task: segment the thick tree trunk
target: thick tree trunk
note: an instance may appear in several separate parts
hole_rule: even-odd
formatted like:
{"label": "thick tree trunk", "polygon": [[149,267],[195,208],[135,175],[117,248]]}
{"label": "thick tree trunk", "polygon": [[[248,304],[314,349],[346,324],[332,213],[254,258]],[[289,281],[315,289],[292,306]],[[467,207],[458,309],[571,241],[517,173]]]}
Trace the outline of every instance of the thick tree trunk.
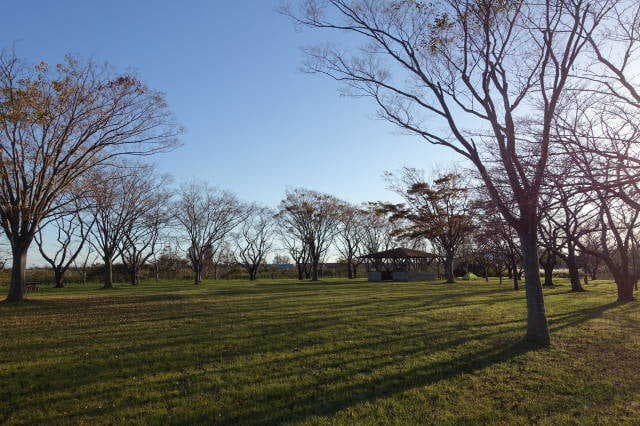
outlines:
{"label": "thick tree trunk", "polygon": [[23,244],[17,243],[12,246],[12,265],[11,280],[6,301],[16,302],[24,300],[24,295],[26,276],[26,265],[28,244]]}
{"label": "thick tree trunk", "polygon": [[498,273],[499,277],[499,284],[502,285],[503,283],[503,275],[501,271]]}
{"label": "thick tree trunk", "polygon": [[103,289],[109,289],[113,288],[113,262],[111,256],[104,256],[103,260],[104,260],[104,280]]}
{"label": "thick tree trunk", "polygon": [[566,262],[569,272],[571,287],[571,292],[581,292],[586,291],[581,284],[580,279],[575,252],[575,247],[573,243],[569,242],[568,247],[568,251],[567,255]]}
{"label": "thick tree trunk", "polygon": [[528,220],[527,227],[529,229],[520,230],[519,235],[522,249],[527,308],[527,332],[525,338],[529,341],[541,345],[546,346],[550,344],[550,337],[544,303],[544,298],[540,279],[537,240],[536,225],[535,220]]}
{"label": "thick tree trunk", "polygon": [[59,267],[55,267],[53,268],[54,276],[54,287],[57,288],[64,288],[64,271]]}
{"label": "thick tree trunk", "polygon": [[446,283],[454,283],[456,282],[454,274],[453,266],[454,262],[454,256],[448,253],[445,257],[444,268],[445,266],[445,273]]}
{"label": "thick tree trunk", "polygon": [[635,300],[634,293],[634,289],[636,281],[630,275],[626,273],[621,273],[619,272],[614,274],[614,277],[617,288],[618,302],[624,303],[633,301]]}

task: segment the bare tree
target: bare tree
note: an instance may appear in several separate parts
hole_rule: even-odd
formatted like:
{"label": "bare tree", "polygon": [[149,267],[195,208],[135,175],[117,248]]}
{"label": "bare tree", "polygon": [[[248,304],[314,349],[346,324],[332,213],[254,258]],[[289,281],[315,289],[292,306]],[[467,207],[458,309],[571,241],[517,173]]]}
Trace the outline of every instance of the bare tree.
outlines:
{"label": "bare tree", "polygon": [[338,252],[345,258],[347,266],[347,275],[348,279],[352,279],[356,277],[357,273],[357,268],[361,261],[359,258],[363,254],[364,243],[367,212],[360,208],[344,202],[339,208],[339,225],[336,239]]}
{"label": "bare tree", "polygon": [[303,240],[299,238],[295,228],[292,227],[287,224],[287,219],[282,217],[278,217],[278,231],[279,239],[282,245],[292,259],[296,266],[297,276],[298,280],[302,281],[305,277],[305,273],[309,264],[309,255],[308,244]]}
{"label": "bare tree", "polygon": [[55,214],[64,208],[69,199],[60,195],[75,185],[88,171],[117,157],[130,154],[145,155],[167,150],[175,145],[177,131],[162,95],[150,89],[135,76],[128,74],[116,74],[107,66],[100,66],[93,62],[81,62],[68,55],[63,63],[50,67],[43,62],[31,67],[10,52],[1,51],[0,59],[0,222],[11,244],[13,260],[12,275],[7,300],[22,301],[24,293],[25,268],[28,249],[43,220]]}
{"label": "bare tree", "polygon": [[[90,241],[87,241],[84,252],[82,256],[76,256],[74,262],[74,268],[80,275],[80,281],[83,286],[86,285],[87,279],[87,270],[93,267],[97,260],[98,256]],[[79,262],[81,259],[81,263]]]}
{"label": "bare tree", "polygon": [[131,226],[145,214],[147,208],[156,195],[153,191],[156,183],[150,166],[141,164],[130,164],[114,168],[103,169],[92,173],[88,179],[87,185],[92,189],[87,193],[88,202],[90,206],[87,211],[95,224],[91,229],[91,243],[101,257],[104,265],[103,288],[113,288],[113,262],[120,254],[120,249]]}
{"label": "bare tree", "polygon": [[224,240],[218,244],[219,248],[215,252],[211,253],[211,257],[206,259],[206,264],[211,266],[206,268],[207,272],[211,269],[213,270],[213,278],[217,280],[221,278],[227,277],[238,267],[238,260],[231,244],[228,240]]}
{"label": "bare tree", "polygon": [[138,286],[140,279],[140,269],[155,255],[160,235],[164,227],[168,225],[170,218],[169,206],[171,195],[166,189],[169,179],[165,176],[155,176],[150,169],[139,183],[144,189],[145,195],[139,199],[135,207],[137,212],[130,215],[130,219],[123,232],[118,247],[118,251],[121,259],[130,276],[130,283]]}
{"label": "bare tree", "polygon": [[506,270],[508,277],[512,279],[514,290],[519,290],[519,283],[518,264],[521,262],[522,256],[517,234],[512,227],[508,225],[493,203],[484,191],[480,191],[474,202],[475,206],[474,209],[479,213],[475,216],[476,220],[474,234],[475,238],[480,241],[481,246],[486,248],[494,270],[499,274],[500,284],[502,284],[502,272]]}
{"label": "bare tree", "polygon": [[279,211],[277,216],[289,233],[295,236],[302,246],[308,249],[309,262],[311,267],[311,280],[315,281],[319,280],[319,264],[329,248],[338,230],[340,201],[333,196],[310,190],[300,188],[287,191],[285,198],[281,201]]}
{"label": "bare tree", "polygon": [[570,187],[570,192],[560,198],[565,212],[573,221],[578,223],[578,238],[571,239],[584,255],[595,256],[607,265],[615,280],[618,292],[618,301],[623,302],[634,300],[634,288],[639,277],[635,262],[637,246],[636,242],[638,221],[640,185],[640,154],[637,147],[637,140],[640,135],[640,121],[637,117],[637,108],[630,108],[626,100],[621,101],[615,94],[605,94],[597,88],[577,94],[570,98],[562,116],[556,118],[555,136],[560,140],[567,152],[565,156],[575,170],[573,180],[564,179],[557,192],[561,193]]}
{"label": "bare tree", "polygon": [[274,212],[268,208],[251,206],[251,212],[248,217],[241,226],[239,231],[235,238],[237,256],[241,264],[246,270],[251,281],[255,280],[260,267],[265,261],[267,256],[272,250],[274,242],[275,225]]}
{"label": "bare tree", "polygon": [[370,203],[365,210],[365,220],[363,244],[365,253],[373,253],[391,249],[395,242],[394,233],[395,229],[394,226],[388,218],[388,214],[379,210],[377,203]]}
{"label": "bare tree", "polygon": [[40,253],[45,260],[50,264],[54,274],[54,284],[55,288],[64,288],[64,276],[68,269],[70,268],[84,248],[90,231],[94,224],[94,219],[85,220],[81,215],[81,210],[78,210],[64,214],[60,214],[44,224],[45,228],[50,229],[52,234],[56,235],[55,244],[45,244],[43,238],[43,231],[42,226],[34,237]]}
{"label": "bare tree", "polygon": [[187,254],[194,276],[194,284],[200,284],[206,271],[207,261],[213,258],[224,240],[247,215],[247,210],[233,193],[212,188],[206,183],[193,183],[181,185],[178,198],[174,206],[175,218],[183,234],[188,245]]}
{"label": "bare tree", "polygon": [[[548,2],[506,2],[502,0],[465,1],[451,0],[432,2],[380,0],[305,0],[296,8],[285,6],[282,11],[301,25],[311,28],[347,32],[366,42],[361,50],[326,46],[307,49],[307,70],[327,75],[346,84],[349,93],[371,97],[378,107],[381,117],[430,143],[447,147],[469,160],[476,168],[490,195],[509,225],[517,231],[523,252],[527,305],[527,339],[543,345],[549,344],[549,334],[538,267],[537,227],[540,188],[545,178],[553,119],[556,108],[590,35],[610,8],[609,0],[596,3],[567,0]],[[530,116],[533,105],[541,118],[532,133],[522,123]]]}

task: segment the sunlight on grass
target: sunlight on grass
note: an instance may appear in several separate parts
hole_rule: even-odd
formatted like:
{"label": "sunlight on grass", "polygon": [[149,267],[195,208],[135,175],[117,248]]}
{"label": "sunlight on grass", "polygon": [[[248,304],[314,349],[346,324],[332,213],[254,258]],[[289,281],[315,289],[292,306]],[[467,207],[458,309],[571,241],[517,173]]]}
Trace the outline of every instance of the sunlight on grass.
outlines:
{"label": "sunlight on grass", "polygon": [[613,423],[640,421],[635,401],[640,390],[635,374],[639,352],[637,304],[615,305],[615,287],[609,282],[592,283],[587,294],[569,294],[567,284],[546,292],[553,346],[547,350],[531,350],[517,342],[524,332],[525,294],[494,283],[380,283],[332,281],[322,283],[213,281],[198,287],[188,283],[146,283],[136,288],[123,285],[108,291],[89,288],[48,289],[32,296],[27,304],[0,304],[0,423],[45,423],[76,422],[99,424],[126,422],[179,423],[268,423],[290,421],[309,424],[394,423],[461,423],[498,422],[520,424],[532,421],[549,424],[595,421],[606,414]]}

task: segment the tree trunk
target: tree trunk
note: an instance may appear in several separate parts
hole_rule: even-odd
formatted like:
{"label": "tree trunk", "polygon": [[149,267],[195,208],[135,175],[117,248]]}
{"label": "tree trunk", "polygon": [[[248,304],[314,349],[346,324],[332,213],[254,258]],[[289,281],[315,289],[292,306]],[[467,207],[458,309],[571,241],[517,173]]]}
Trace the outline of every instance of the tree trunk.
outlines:
{"label": "tree trunk", "polygon": [[348,258],[347,261],[347,277],[348,279],[352,279],[354,278],[353,269],[353,262],[352,258]]}
{"label": "tree trunk", "polygon": [[134,266],[132,266],[130,272],[130,279],[131,285],[135,286],[139,284],[140,280],[139,279],[139,272],[138,267]]}
{"label": "tree trunk", "polygon": [[103,289],[109,289],[113,288],[113,266],[112,257],[107,255],[103,257],[104,263],[104,282]]}
{"label": "tree trunk", "polygon": [[445,259],[445,273],[446,283],[454,283],[456,282],[454,274],[453,267],[454,259],[452,254],[446,254]]}
{"label": "tree trunk", "polygon": [[501,270],[498,274],[499,276],[499,284],[502,285],[503,283],[503,274]]}
{"label": "tree trunk", "polygon": [[197,264],[194,264],[194,284],[197,285],[201,284],[202,280],[202,269],[199,263],[195,263]]}
{"label": "tree trunk", "polygon": [[544,298],[540,279],[537,240],[536,221],[534,218],[528,219],[523,216],[523,220],[527,221],[526,225],[528,229],[520,230],[519,234],[522,249],[527,307],[527,332],[525,338],[529,341],[536,344],[546,346],[550,345],[550,337],[544,303]]}
{"label": "tree trunk", "polygon": [[571,287],[571,292],[581,292],[585,291],[581,284],[580,280],[579,271],[577,264],[575,252],[575,247],[573,243],[569,242],[568,246],[568,250],[566,262],[569,272]]}
{"label": "tree trunk", "polygon": [[618,302],[623,303],[630,302],[635,300],[634,293],[634,288],[636,280],[631,277],[630,274],[622,272],[623,273],[617,272],[619,273],[614,274],[614,277],[617,288]]}
{"label": "tree trunk", "polygon": [[59,267],[55,267],[53,268],[54,276],[54,288],[64,288],[64,271]]}
{"label": "tree trunk", "polygon": [[312,260],[311,271],[311,280],[314,281],[318,281],[319,279],[319,259],[314,257]]}
{"label": "tree trunk", "polygon": [[543,287],[548,288],[554,286],[553,279],[553,272],[555,264],[555,260],[553,260],[552,255],[548,254],[548,256],[543,263],[544,277],[544,282]]}
{"label": "tree trunk", "polygon": [[18,243],[12,246],[12,265],[11,280],[7,297],[7,301],[15,302],[24,300],[24,295],[26,276],[26,265],[28,244],[22,244]]}
{"label": "tree trunk", "polygon": [[299,281],[302,281],[304,278],[304,266],[302,263],[298,262],[299,263],[296,263],[298,278]]}

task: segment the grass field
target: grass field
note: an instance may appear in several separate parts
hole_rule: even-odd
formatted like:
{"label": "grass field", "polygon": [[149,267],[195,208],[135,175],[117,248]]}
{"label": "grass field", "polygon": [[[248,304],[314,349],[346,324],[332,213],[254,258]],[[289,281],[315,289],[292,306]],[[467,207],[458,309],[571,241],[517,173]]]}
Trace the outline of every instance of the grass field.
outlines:
{"label": "grass field", "polygon": [[207,282],[199,287],[186,283],[146,283],[137,288],[124,285],[110,291],[86,288],[48,289],[32,296],[29,302],[19,305],[0,303],[0,423],[73,423],[96,424],[141,423],[169,424],[228,423],[378,424],[382,423],[499,424],[640,423],[640,377],[639,304],[616,305],[614,286],[609,282],[593,282],[585,294],[570,294],[566,284],[545,292],[553,342],[551,349],[533,350],[517,342],[524,331],[524,293],[480,281],[448,285],[437,283],[376,283],[336,281],[320,283],[274,282]]}

